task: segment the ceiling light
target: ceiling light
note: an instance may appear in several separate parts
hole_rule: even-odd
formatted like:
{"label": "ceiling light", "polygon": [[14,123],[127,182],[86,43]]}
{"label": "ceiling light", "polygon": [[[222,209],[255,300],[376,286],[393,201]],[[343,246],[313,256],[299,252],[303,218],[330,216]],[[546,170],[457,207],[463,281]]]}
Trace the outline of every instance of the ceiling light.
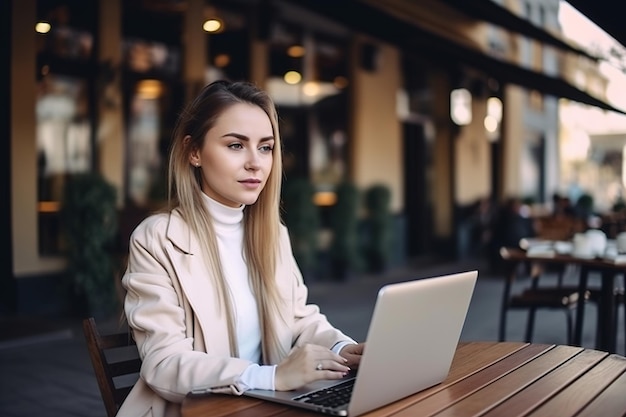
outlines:
{"label": "ceiling light", "polygon": [[39,22],[35,25],[35,29],[37,33],[45,34],[49,32],[51,30],[51,26],[50,23],[46,22]]}
{"label": "ceiling light", "polygon": [[343,89],[343,88],[347,87],[348,83],[348,79],[346,77],[342,76],[336,76],[333,81],[334,86],[339,89]]}
{"label": "ceiling light", "polygon": [[295,71],[289,71],[285,73],[283,77],[285,82],[292,85],[297,84],[302,80],[302,76],[299,72]]}
{"label": "ceiling light", "polygon": [[221,30],[222,30],[222,22],[217,19],[213,18],[205,21],[203,25],[203,30],[210,33],[215,33]]}
{"label": "ceiling light", "polygon": [[143,99],[155,99],[159,98],[162,94],[163,87],[161,82],[159,80],[149,79],[144,79],[139,82],[137,86],[137,95]]}
{"label": "ceiling light", "polygon": [[229,65],[231,57],[227,54],[223,54],[223,53],[215,56],[214,61],[215,66],[219,68],[223,68]]}
{"label": "ceiling light", "polygon": [[301,45],[292,45],[287,49],[287,53],[289,57],[295,58],[299,58],[304,56],[305,54],[305,48]]}
{"label": "ceiling light", "polygon": [[320,87],[318,83],[314,81],[308,81],[303,87],[303,93],[308,96],[313,97],[318,95],[320,91]]}

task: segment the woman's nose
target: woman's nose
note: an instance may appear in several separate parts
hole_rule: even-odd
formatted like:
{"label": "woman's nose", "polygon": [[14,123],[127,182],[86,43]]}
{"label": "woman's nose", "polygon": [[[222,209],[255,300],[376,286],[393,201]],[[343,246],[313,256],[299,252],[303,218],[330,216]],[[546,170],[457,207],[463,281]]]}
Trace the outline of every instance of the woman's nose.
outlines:
{"label": "woman's nose", "polygon": [[245,169],[250,170],[258,170],[260,165],[259,162],[259,156],[255,153],[257,152],[249,152],[248,155],[245,165],[244,164]]}

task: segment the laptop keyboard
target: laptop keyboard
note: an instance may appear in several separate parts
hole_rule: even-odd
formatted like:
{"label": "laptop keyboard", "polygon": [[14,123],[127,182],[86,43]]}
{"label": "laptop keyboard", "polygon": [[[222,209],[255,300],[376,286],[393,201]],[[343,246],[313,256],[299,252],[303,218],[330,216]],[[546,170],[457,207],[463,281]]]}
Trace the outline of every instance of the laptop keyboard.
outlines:
{"label": "laptop keyboard", "polygon": [[303,402],[331,408],[336,408],[348,404],[350,400],[355,379],[351,379],[331,387],[322,389],[296,397],[293,399]]}

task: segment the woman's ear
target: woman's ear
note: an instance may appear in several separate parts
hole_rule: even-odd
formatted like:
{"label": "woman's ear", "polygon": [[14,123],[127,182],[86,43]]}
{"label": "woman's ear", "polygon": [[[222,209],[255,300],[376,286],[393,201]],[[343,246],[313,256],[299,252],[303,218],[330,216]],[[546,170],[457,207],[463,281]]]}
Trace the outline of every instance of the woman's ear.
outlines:
{"label": "woman's ear", "polygon": [[[195,167],[199,167],[201,164],[199,153],[199,150],[196,148],[190,150],[189,157],[189,161],[191,165]],[[184,137],[183,141],[186,148],[190,141],[191,141],[191,137],[188,135]]]}

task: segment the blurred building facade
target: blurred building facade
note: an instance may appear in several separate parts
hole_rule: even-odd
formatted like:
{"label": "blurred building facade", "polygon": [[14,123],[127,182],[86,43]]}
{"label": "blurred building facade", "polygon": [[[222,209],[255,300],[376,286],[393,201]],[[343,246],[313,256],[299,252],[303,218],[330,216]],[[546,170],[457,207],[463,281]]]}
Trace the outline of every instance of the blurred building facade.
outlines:
{"label": "blurred building facade", "polygon": [[119,239],[124,240],[140,215],[154,208],[165,196],[163,185],[164,157],[177,111],[205,84],[219,78],[251,80],[267,89],[278,105],[285,150],[285,178],[309,177],[319,192],[317,202],[322,208],[332,203],[333,188],[346,179],[363,189],[378,183],[390,188],[402,260],[433,252],[455,255],[460,209],[484,197],[499,202],[510,196],[529,197],[544,203],[560,185],[559,126],[559,97],[594,106],[603,112],[612,111],[602,83],[591,93],[566,78],[572,67],[596,66],[593,56],[559,41],[558,0],[484,0],[471,14],[462,0],[387,1],[191,0],[13,0],[4,6],[10,14],[10,119],[6,131],[10,146],[6,161],[11,168],[8,198],[11,209],[10,258],[1,282],[8,310],[20,310],[33,287],[53,281],[65,268],[58,222],[59,201],[68,174],[93,170],[101,172],[117,189],[122,226]]}
{"label": "blurred building facade", "polygon": [[[625,181],[624,170],[626,135],[626,117],[622,114],[614,112],[604,112],[595,107],[589,106],[576,102],[562,100],[559,107],[561,163],[560,180],[560,193],[574,201],[582,192],[591,195],[594,201],[595,209],[601,212],[608,212],[624,202]],[[581,88],[589,87],[596,95],[605,97],[621,109],[626,108],[626,100],[623,93],[626,87],[625,55],[626,48],[616,40],[567,3],[561,6],[563,36],[583,46],[601,59],[597,63],[581,62],[570,55],[563,65],[563,72],[573,83]]]}

